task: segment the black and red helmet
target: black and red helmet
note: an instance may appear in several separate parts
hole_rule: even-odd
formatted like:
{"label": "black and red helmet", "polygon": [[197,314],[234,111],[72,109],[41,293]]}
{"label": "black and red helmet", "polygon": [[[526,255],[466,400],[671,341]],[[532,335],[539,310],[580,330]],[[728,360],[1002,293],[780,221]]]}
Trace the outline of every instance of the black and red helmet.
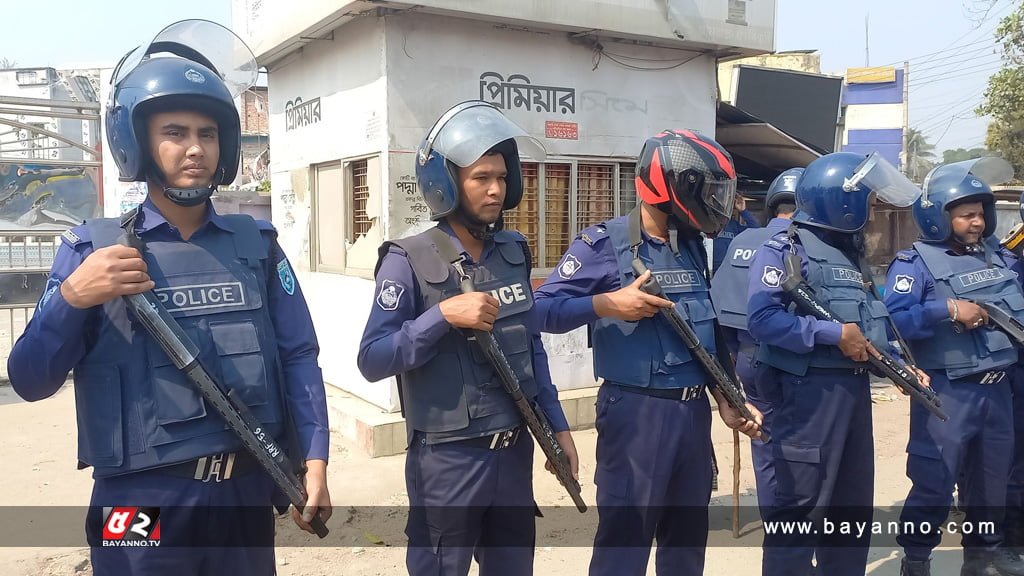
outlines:
{"label": "black and red helmet", "polygon": [[736,188],[736,174],[731,155],[715,140],[690,130],[666,130],[650,138],[645,142],[637,163],[636,188],[639,199],[673,216],[684,226],[712,235],[716,234],[726,225],[732,213]]}

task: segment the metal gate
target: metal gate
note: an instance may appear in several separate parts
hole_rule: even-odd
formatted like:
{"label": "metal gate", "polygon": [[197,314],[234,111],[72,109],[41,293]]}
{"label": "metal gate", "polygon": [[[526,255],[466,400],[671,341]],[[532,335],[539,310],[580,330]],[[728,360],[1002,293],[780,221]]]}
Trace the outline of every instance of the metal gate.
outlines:
{"label": "metal gate", "polygon": [[3,75],[12,75],[5,84],[12,91],[0,96],[0,382],[7,379],[7,358],[14,343],[22,333],[46,285],[49,271],[63,231],[102,214],[102,181],[100,147],[100,105],[98,101],[98,70],[57,71],[52,68],[2,70]]}

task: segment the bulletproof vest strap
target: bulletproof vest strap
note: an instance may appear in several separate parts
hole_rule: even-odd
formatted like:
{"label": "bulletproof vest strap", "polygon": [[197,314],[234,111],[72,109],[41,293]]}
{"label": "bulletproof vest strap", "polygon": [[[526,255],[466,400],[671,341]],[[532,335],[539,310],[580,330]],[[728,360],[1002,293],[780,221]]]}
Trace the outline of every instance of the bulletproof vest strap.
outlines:
{"label": "bulletproof vest strap", "polygon": [[94,251],[103,248],[117,244],[121,236],[124,232],[123,226],[138,219],[141,213],[138,206],[123,214],[120,218],[100,218],[87,220],[85,225],[89,228],[90,240]]}
{"label": "bulletproof vest strap", "polygon": [[233,231],[233,239],[237,257],[252,268],[261,268],[262,262],[269,256],[264,248],[264,244],[260,230],[252,216],[245,214],[226,214],[220,216],[228,221]]}
{"label": "bulletproof vest strap", "polygon": [[643,242],[641,231],[641,204],[638,203],[631,211],[628,216],[628,232],[629,246],[635,259],[639,256],[639,249]]}
{"label": "bulletproof vest strap", "polygon": [[434,243],[438,251],[439,256],[448,264],[464,260],[453,244],[449,235],[438,227],[435,226],[426,232]]}

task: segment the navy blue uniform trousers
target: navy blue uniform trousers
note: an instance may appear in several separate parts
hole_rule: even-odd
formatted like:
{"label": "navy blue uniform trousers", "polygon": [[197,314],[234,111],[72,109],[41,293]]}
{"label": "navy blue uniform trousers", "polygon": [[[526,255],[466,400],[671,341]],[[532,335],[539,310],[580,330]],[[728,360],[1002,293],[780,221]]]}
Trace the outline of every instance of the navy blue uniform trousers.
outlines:
{"label": "navy blue uniform trousers", "polygon": [[[270,576],[275,575],[273,498],[278,491],[269,477],[259,469],[217,483],[166,475],[157,469],[113,477],[96,479],[86,523],[86,532],[91,548],[91,560],[94,576],[218,576],[224,574]],[[131,548],[102,546],[104,507],[143,506],[160,508],[160,546]]]}
{"label": "navy blue uniform trousers", "polygon": [[[772,377],[774,371],[766,365],[754,361],[749,352],[741,351],[737,354],[736,371],[742,384],[748,402],[755,406],[763,415],[762,428],[771,433],[774,412],[771,404],[764,399],[758,390],[757,383],[758,378]],[[763,519],[768,508],[774,506],[776,483],[771,442],[766,443],[757,439],[751,439],[751,456],[757,492],[758,505]]]}
{"label": "navy blue uniform trousers", "polygon": [[762,574],[766,576],[789,576],[807,574],[816,556],[818,574],[823,576],[846,575],[864,575],[870,541],[860,542],[846,535],[825,533],[824,522],[870,522],[872,518],[874,472],[871,405],[868,375],[847,370],[826,370],[810,368],[804,377],[777,370],[774,377],[758,380],[759,389],[774,409],[772,439],[776,484],[774,506],[765,512],[765,522],[810,522],[818,531],[815,535],[783,534],[765,529]]}
{"label": "navy blue uniform trousers", "polygon": [[596,426],[598,432],[595,475],[599,521],[589,573],[593,576],[629,576],[645,574],[653,539],[657,539],[656,568],[659,575],[699,575],[703,573],[708,524],[708,506],[712,484],[710,425],[710,407],[706,394],[687,402],[652,397],[628,391],[623,387],[605,382],[598,392]]}
{"label": "navy blue uniform trousers", "polygon": [[496,450],[455,443],[427,444],[421,432],[414,435],[406,460],[406,480],[410,503],[406,532],[408,537],[407,568],[410,576],[466,576],[474,556],[479,564],[480,576],[530,576],[533,572],[536,509],[533,496],[532,477],[533,439],[524,428],[514,446]]}
{"label": "navy blue uniform trousers", "polygon": [[1014,370],[1014,380],[1012,384],[1014,433],[1014,457],[1007,489],[1006,502],[1005,535],[1007,544],[1014,547],[1024,547],[1024,366],[1018,364]]}
{"label": "navy blue uniform trousers", "polygon": [[[979,384],[980,376],[950,381],[942,371],[928,370],[932,386],[950,419],[943,423],[916,402],[911,404],[910,440],[908,444],[907,475],[913,483],[901,514],[901,522],[911,522],[915,525],[926,523],[934,529],[900,533],[897,540],[910,560],[925,560],[942,538],[937,529],[948,516],[954,485],[960,478],[961,508],[965,509],[967,522],[994,522],[997,527],[1002,525],[1007,485],[1014,447],[1011,384],[1012,371],[1008,370],[1004,379],[994,384]],[[963,547],[995,549],[1002,541],[1002,530],[984,534],[979,530],[962,536]]]}

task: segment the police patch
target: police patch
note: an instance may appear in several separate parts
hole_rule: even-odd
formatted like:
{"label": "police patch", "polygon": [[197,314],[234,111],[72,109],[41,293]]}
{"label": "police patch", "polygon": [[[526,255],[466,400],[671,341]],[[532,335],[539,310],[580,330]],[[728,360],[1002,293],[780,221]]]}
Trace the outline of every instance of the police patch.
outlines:
{"label": "police patch", "polygon": [[770,266],[765,266],[761,280],[763,284],[769,287],[776,288],[780,286],[783,274],[783,270]]}
{"label": "police patch", "polygon": [[401,284],[391,280],[385,279],[382,283],[381,289],[378,295],[377,300],[378,305],[384,310],[389,311],[397,310],[401,298],[404,293],[405,289]]}
{"label": "police patch", "polygon": [[61,282],[59,278],[50,277],[47,281],[47,283],[39,300],[37,306],[37,311],[42,309],[55,292],[59,289]]}
{"label": "police patch", "polygon": [[277,271],[282,287],[288,295],[293,295],[296,287],[296,282],[288,261],[286,257],[277,264]]}
{"label": "police patch", "polygon": [[908,275],[896,275],[893,291],[902,294],[910,294],[915,278]]}
{"label": "police patch", "polygon": [[578,258],[571,254],[566,254],[566,255],[562,262],[559,266],[558,271],[560,277],[567,280],[572,278],[572,276],[582,268],[582,264]]}

